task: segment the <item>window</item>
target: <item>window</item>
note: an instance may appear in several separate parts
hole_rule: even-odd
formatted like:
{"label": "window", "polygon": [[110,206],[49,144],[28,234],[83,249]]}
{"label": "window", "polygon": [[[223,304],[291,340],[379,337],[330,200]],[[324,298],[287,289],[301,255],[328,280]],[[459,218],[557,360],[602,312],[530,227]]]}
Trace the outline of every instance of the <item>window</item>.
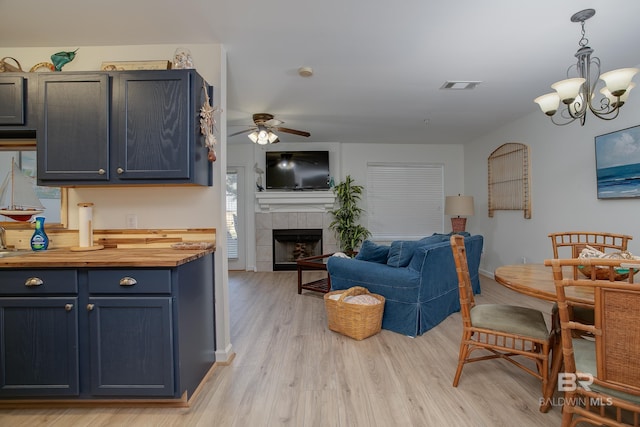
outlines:
{"label": "window", "polygon": [[443,232],[444,221],[443,208],[444,193],[443,186],[443,165],[436,164],[384,163],[368,163],[367,168],[367,206],[368,228],[372,235],[372,239],[383,241],[390,241],[396,239],[411,239],[418,238],[438,232]]}
{"label": "window", "polygon": [[[2,140],[2,144],[0,144],[0,185],[11,168],[12,160],[32,182],[34,190],[40,201],[45,208],[43,215],[47,218],[48,227],[61,228],[66,226],[67,217],[66,200],[66,189],[62,189],[57,187],[36,186],[37,166],[35,140]],[[0,215],[0,225],[6,228],[21,228],[25,227],[25,223]],[[0,204],[5,204],[5,200],[1,200]],[[31,227],[28,223],[27,227]]]}

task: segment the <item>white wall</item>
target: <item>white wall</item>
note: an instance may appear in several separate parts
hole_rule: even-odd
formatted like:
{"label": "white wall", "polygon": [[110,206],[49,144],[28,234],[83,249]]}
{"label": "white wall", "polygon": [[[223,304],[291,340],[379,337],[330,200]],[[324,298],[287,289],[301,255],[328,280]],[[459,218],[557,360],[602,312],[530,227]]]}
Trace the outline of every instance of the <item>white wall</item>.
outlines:
{"label": "white wall", "polygon": [[[547,234],[552,232],[575,231],[599,231],[628,234],[636,239],[629,242],[629,251],[640,256],[640,199],[612,200],[597,200],[594,137],[640,124],[640,94],[632,92],[629,100],[622,109],[619,117],[611,121],[603,121],[592,115],[588,115],[584,128],[577,122],[564,126],[557,126],[551,123],[532,101],[532,113],[508,125],[465,145],[465,194],[474,195],[476,214],[468,219],[467,227],[471,232],[485,235],[485,250],[481,267],[485,273],[492,274],[496,267],[507,264],[521,263],[524,256],[528,262],[539,263],[552,256],[551,242]],[[496,211],[493,218],[488,218],[488,183],[487,160],[492,151],[506,142],[519,142],[530,146],[532,178],[532,219],[524,219],[522,211]]]}
{"label": "white wall", "polygon": [[[213,106],[221,106],[222,112],[217,119],[219,133],[217,149],[218,159],[213,165],[213,187],[162,186],[154,187],[129,187],[77,188],[69,190],[69,229],[78,229],[78,211],[76,207],[78,202],[94,202],[94,228],[99,229],[117,229],[126,227],[126,214],[135,214],[138,218],[138,228],[216,228],[219,237],[225,235],[225,223],[221,220],[225,217],[226,135],[226,52],[220,44],[186,44],[177,45],[84,46],[80,46],[73,61],[63,66],[62,72],[79,71],[99,71],[102,61],[171,60],[177,47],[186,47],[191,51],[196,69],[214,89]],[[231,352],[229,330],[227,289],[228,285],[226,248],[219,239],[215,255],[217,354],[218,360],[225,360]],[[38,62],[49,62],[52,54],[61,51],[74,51],[78,46],[34,48],[19,47],[3,49],[3,56],[10,56],[18,58],[25,72]]]}
{"label": "white wall", "polygon": [[[337,184],[348,174],[355,180],[357,184],[364,185],[366,193],[366,170],[368,162],[440,163],[444,165],[444,179],[445,195],[464,193],[464,161],[465,155],[462,145],[427,145],[405,144],[345,144],[330,142],[279,143],[268,148],[259,147],[252,144],[247,138],[247,142],[232,144],[228,146],[228,164],[235,166],[244,166],[247,174],[245,181],[247,183],[246,206],[255,207],[255,187],[256,175],[253,170],[254,163],[264,166],[264,150],[302,150],[309,149],[330,151],[331,172]],[[255,225],[247,222],[247,270],[253,270],[255,266]],[[366,210],[366,195],[364,194],[362,207]],[[445,220],[445,230],[449,230],[447,220]],[[362,218],[366,224],[366,211]],[[250,213],[247,217],[254,217]]]}

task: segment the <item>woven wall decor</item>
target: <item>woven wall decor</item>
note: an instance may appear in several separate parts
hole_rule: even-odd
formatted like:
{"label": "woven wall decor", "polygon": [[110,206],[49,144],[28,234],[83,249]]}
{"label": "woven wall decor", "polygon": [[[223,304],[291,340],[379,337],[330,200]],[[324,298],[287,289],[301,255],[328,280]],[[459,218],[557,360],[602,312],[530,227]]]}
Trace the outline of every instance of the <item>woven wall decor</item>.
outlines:
{"label": "woven wall decor", "polygon": [[525,219],[531,219],[531,187],[529,146],[519,143],[505,143],[492,152],[488,159],[488,216],[493,217],[494,210],[523,210]]}

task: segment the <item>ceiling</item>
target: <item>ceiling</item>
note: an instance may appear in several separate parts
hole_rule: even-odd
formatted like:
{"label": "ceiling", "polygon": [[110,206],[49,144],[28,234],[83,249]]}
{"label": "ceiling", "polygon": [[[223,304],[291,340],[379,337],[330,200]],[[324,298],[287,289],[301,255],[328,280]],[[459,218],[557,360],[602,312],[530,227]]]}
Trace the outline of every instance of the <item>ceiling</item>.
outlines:
{"label": "ceiling", "polygon": [[[281,133],[280,140],[286,142],[464,143],[539,109],[532,99],[551,90],[548,85],[564,78],[578,46],[581,25],[569,21],[572,14],[586,8],[596,8],[596,15],[586,22],[586,35],[602,63],[603,71],[640,65],[640,2],[636,0],[540,0],[533,2],[498,0],[451,0],[447,1],[411,0],[392,2],[377,0],[272,0],[268,2],[245,0],[109,0],[69,0],[54,2],[35,0],[0,0],[0,47],[19,47],[215,43],[224,44],[228,54],[227,133],[239,132],[251,124],[252,113],[268,112],[284,122],[285,127],[309,131],[311,138]],[[440,90],[445,81],[482,81],[475,90]],[[300,77],[296,71],[302,66],[313,67],[313,77]],[[245,134],[229,138],[229,144],[250,143]],[[540,114],[541,126],[547,120]]]}

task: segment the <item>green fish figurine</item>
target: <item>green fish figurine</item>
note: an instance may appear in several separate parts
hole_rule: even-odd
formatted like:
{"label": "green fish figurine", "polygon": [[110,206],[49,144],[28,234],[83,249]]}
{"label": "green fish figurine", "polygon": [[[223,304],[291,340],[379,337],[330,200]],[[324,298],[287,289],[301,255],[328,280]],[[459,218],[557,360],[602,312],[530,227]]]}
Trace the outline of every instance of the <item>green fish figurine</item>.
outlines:
{"label": "green fish figurine", "polygon": [[70,52],[60,52],[56,53],[51,56],[51,60],[55,67],[55,71],[61,71],[62,67],[66,64],[72,61],[75,57],[76,53],[78,49],[74,50],[76,51]]}

